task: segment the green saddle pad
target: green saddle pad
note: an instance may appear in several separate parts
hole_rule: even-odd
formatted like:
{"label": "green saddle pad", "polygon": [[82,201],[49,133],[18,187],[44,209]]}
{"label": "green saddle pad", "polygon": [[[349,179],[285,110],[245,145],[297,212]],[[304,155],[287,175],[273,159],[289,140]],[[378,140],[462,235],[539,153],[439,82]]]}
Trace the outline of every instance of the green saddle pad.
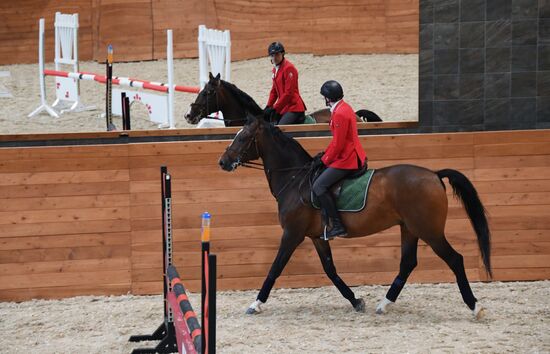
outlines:
{"label": "green saddle pad", "polygon": [[[345,179],[340,190],[340,192],[337,198],[337,207],[339,211],[356,212],[363,210],[366,204],[368,190],[373,175],[375,171],[374,169],[369,169],[362,176],[352,179]],[[317,198],[314,198],[312,191],[312,204],[316,209],[320,209]]]}
{"label": "green saddle pad", "polygon": [[305,120],[304,120],[303,124],[315,124],[317,123],[315,119],[310,115],[306,114],[305,116]]}

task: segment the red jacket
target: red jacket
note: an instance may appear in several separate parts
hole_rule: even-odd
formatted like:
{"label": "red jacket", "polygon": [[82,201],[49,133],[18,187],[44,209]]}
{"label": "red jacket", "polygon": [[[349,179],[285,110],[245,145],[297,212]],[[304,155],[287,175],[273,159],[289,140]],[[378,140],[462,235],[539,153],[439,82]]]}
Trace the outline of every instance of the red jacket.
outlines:
{"label": "red jacket", "polygon": [[356,116],[351,106],[342,100],[337,105],[332,113],[331,117],[330,126],[333,137],[322,158],[323,163],[329,167],[344,169],[359,169],[362,165],[358,165],[358,159],[363,165],[366,159],[366,154],[360,143],[357,130],[356,121]]}
{"label": "red jacket", "polygon": [[304,103],[300,95],[298,85],[298,72],[292,63],[286,59],[282,60],[277,71],[274,67],[272,71],[273,84],[271,89],[267,106],[272,107],[281,115],[287,112],[305,112],[306,108]]}

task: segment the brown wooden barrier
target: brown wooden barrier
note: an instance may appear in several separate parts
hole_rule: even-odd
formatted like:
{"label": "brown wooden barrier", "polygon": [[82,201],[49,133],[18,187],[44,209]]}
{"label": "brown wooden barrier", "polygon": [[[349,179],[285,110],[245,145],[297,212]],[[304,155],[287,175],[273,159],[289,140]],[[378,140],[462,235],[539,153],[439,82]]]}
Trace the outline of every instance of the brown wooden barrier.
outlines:
{"label": "brown wooden barrier", "polygon": [[0,47],[0,64],[27,63],[37,62],[38,20],[43,16],[46,20],[46,61],[53,61],[53,19],[56,11],[67,13],[79,13],[79,59],[105,61],[107,44],[112,44],[115,49],[115,60],[120,61],[133,61],[166,58],[166,29],[174,29],[174,57],[179,58],[197,57],[197,26],[204,23],[209,27],[232,30],[232,60],[248,59],[265,56],[267,45],[274,40],[283,41],[290,53],[338,54],[349,53],[418,53],[419,13],[419,0],[369,1],[345,0],[336,2],[325,0],[301,0],[298,6],[295,1],[283,0],[265,2],[250,0],[172,0],[164,1],[142,0],[135,1],[119,0],[92,1],[88,0],[65,1],[28,0],[0,7],[0,40],[4,45]]}
{"label": "brown wooden barrier", "polygon": [[[207,209],[212,215],[212,251],[218,254],[219,289],[247,289],[260,287],[277,250],[281,232],[277,222],[276,204],[268,189],[264,173],[242,168],[231,174],[217,168],[217,160],[229,141],[188,141],[110,145],[74,146],[0,149],[0,300],[26,300],[34,297],[55,298],[83,294],[149,294],[162,292],[161,273],[162,255],[158,171],[160,164],[169,166],[173,179],[173,215],[176,253],[174,261],[191,291],[200,289],[200,214]],[[399,163],[413,163],[434,169],[457,168],[471,178],[488,210],[493,234],[493,264],[495,280],[530,280],[550,278],[550,130],[529,131],[371,136],[361,138],[374,168]],[[393,228],[380,234],[360,239],[334,241],[333,254],[339,274],[350,284],[391,283],[398,269],[400,254],[399,229]],[[449,216],[446,231],[452,245],[464,255],[468,275],[472,281],[485,279],[474,234],[462,208],[449,192]],[[277,284],[280,288],[329,285],[311,242],[307,240],[299,247]],[[412,276],[412,281],[422,282],[454,281],[454,276],[426,245],[419,245],[419,265]],[[299,138],[299,141],[313,154],[327,146],[329,138]]]}

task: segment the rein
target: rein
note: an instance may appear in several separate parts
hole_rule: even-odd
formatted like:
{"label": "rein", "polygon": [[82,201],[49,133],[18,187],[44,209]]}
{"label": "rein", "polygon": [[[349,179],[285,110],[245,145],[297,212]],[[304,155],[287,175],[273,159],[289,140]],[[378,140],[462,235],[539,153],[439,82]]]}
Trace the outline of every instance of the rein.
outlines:
{"label": "rein", "polygon": [[[248,146],[244,149],[245,153],[241,156],[238,157],[237,165],[248,168],[260,170],[265,170],[268,178],[269,185],[271,186],[272,172],[280,172],[293,171],[298,170],[298,172],[291,176],[291,177],[283,186],[277,193],[273,193],[273,191],[271,191],[276,200],[278,201],[280,196],[295,180],[297,176],[301,174],[301,172],[307,169],[307,171],[311,171],[312,164],[307,164],[303,166],[299,167],[292,167],[273,169],[266,169],[264,164],[251,161],[245,162],[239,161],[246,156],[246,152],[254,142],[257,156],[260,156],[259,151],[257,146],[256,137],[250,141]],[[226,147],[226,151],[231,151],[236,152],[231,146]],[[302,178],[299,187],[299,191],[300,191],[304,178]],[[303,204],[305,204],[302,197],[300,195],[300,199]]]}
{"label": "rein", "polygon": [[[245,118],[231,119],[225,118],[221,118],[216,116],[206,115],[205,118],[217,120],[220,120],[226,122],[245,122],[248,120]],[[246,110],[245,113],[247,112]]]}
{"label": "rein", "polygon": [[[280,168],[282,169],[267,170],[267,171],[269,182],[271,182],[271,172],[277,172],[294,170],[298,170],[297,174],[292,175],[290,179],[283,186],[278,192],[274,194],[272,191],[272,194],[278,202],[279,200],[279,196],[295,181],[297,176],[303,171],[306,170],[307,165],[300,167]],[[300,200],[304,205],[304,203],[302,198],[300,194]],[[304,183],[300,183],[298,191],[300,191],[300,187]],[[301,182],[303,182],[304,176],[301,180]]]}
{"label": "rein", "polygon": [[[302,171],[307,170],[305,169],[310,167],[307,165],[300,167],[294,167],[274,169],[270,170],[270,169],[265,170],[265,168],[265,167],[262,163],[250,162],[239,162],[239,166],[247,168],[255,169],[260,170],[264,170],[267,172],[269,182],[271,181],[271,177],[273,172],[281,172],[297,170],[299,171],[296,174],[292,175],[290,179],[283,186],[277,193],[272,193],[272,194],[278,202],[280,196],[291,184]],[[302,178],[300,183],[299,190],[303,184],[304,178]],[[301,203],[305,204],[303,200],[301,199]],[[262,167],[256,167],[260,165]]]}

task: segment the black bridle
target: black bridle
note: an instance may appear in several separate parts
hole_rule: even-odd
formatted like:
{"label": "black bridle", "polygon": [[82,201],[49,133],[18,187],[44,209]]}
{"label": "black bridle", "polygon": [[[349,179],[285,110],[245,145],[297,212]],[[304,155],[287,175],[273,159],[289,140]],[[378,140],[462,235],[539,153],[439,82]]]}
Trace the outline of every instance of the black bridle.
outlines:
{"label": "black bridle", "polygon": [[[263,170],[264,165],[263,164],[250,161],[246,162],[240,162],[245,158],[248,151],[253,143],[254,143],[256,154],[259,157],[260,156],[255,136],[246,146],[243,153],[240,153],[237,149],[233,148],[231,143],[226,149],[226,152],[230,151],[237,155],[237,159],[234,166],[241,166],[254,169]],[[256,167],[254,166],[262,166],[260,167]]]}
{"label": "black bridle", "polygon": [[[218,88],[214,88],[210,93],[206,87],[204,88],[208,91],[205,92],[206,100],[206,104],[197,103],[195,102],[190,104],[191,107],[199,107],[199,112],[198,116],[211,119],[221,120],[225,122],[246,122],[247,118],[240,118],[234,119],[220,118],[216,116],[210,116],[207,112],[209,104],[209,99],[212,94],[215,95],[216,101],[216,108],[211,112],[216,112],[221,110],[220,107],[219,101]],[[247,111],[245,108],[245,117],[247,116]]]}

